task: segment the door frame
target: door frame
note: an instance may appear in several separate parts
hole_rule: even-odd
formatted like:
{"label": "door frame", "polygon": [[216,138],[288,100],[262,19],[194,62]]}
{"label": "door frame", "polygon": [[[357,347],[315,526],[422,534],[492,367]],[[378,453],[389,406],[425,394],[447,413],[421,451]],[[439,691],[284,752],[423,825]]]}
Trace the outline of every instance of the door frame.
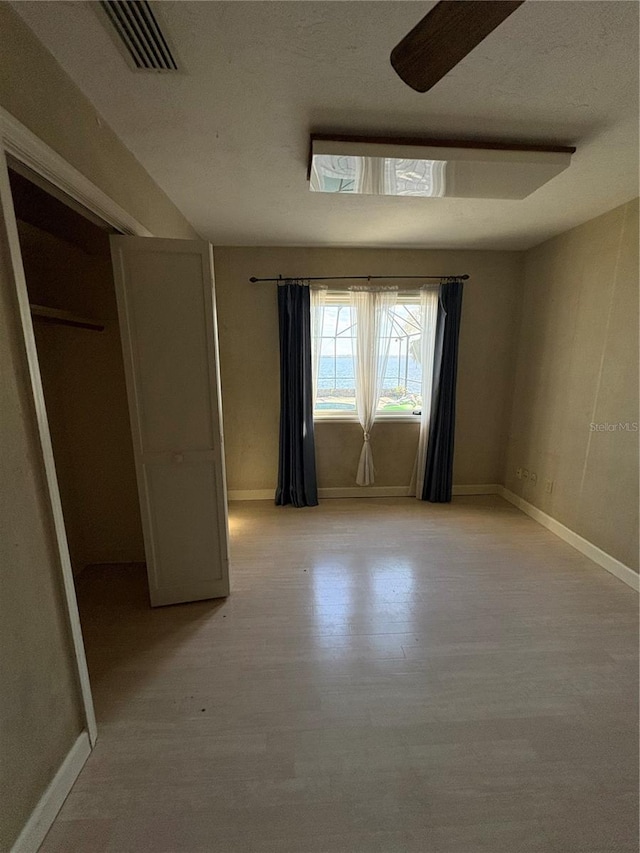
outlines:
{"label": "door frame", "polygon": [[71,564],[38,359],[8,171],[7,154],[122,234],[138,236],[153,236],[152,233],[85,176],[8,112],[0,107],[0,205],[6,225],[10,262],[13,268],[16,299],[19,310],[24,350],[28,365],[31,395],[37,423],[48,502],[50,507],[66,605],[87,731],[92,749],[97,739],[97,727]]}

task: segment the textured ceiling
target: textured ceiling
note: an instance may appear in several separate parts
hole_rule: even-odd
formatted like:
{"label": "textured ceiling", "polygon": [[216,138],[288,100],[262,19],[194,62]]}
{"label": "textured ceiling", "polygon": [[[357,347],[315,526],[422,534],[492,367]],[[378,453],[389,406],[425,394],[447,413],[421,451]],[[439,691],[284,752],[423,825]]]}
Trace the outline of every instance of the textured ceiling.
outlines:
{"label": "textured ceiling", "polygon": [[[185,71],[175,75],[134,74],[126,65],[91,4],[43,1],[12,4],[137,158],[203,236],[220,245],[317,245],[525,249],[638,195],[638,3],[604,0],[542,2],[529,0],[429,93],[416,94],[401,82],[389,65],[389,51],[433,4],[418,2],[169,2],[160,3],[160,13]],[[311,130],[378,135],[420,135],[576,144],[578,150],[569,169],[522,201],[337,196],[309,192],[306,177],[308,135]]]}

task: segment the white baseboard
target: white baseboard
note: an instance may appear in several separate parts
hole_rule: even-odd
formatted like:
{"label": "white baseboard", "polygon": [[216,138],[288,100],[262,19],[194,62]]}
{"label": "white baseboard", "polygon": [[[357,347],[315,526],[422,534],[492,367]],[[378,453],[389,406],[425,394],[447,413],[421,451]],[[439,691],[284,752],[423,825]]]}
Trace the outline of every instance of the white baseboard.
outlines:
{"label": "white baseboard", "polygon": [[[344,498],[409,497],[409,486],[374,486],[363,487],[336,487],[318,488],[318,495],[321,499]],[[274,500],[275,488],[273,489],[245,490],[228,490],[228,501],[270,500]],[[475,495],[498,494],[501,487],[497,484],[473,484],[471,485],[453,485],[453,494],[458,496],[465,495]]]}
{"label": "white baseboard", "polygon": [[318,497],[322,499],[365,498],[410,497],[408,486],[374,486],[331,487],[321,488],[318,489]]}
{"label": "white baseboard", "polygon": [[53,779],[33,811],[18,838],[11,849],[11,853],[36,853],[41,845],[92,750],[87,732],[83,732],[78,738],[61,765]]}
{"label": "white baseboard", "polygon": [[234,490],[228,490],[227,495],[228,501],[238,501],[273,500],[275,499],[275,488],[271,489]]}
{"label": "white baseboard", "polygon": [[502,497],[597,564],[621,580],[636,591],[640,591],[640,580],[638,574],[626,565],[522,498],[504,487],[500,486],[498,492]]}
{"label": "white baseboard", "polygon": [[500,484],[482,484],[460,485],[454,485],[452,491],[454,496],[475,495],[485,495],[498,494],[501,487]]}

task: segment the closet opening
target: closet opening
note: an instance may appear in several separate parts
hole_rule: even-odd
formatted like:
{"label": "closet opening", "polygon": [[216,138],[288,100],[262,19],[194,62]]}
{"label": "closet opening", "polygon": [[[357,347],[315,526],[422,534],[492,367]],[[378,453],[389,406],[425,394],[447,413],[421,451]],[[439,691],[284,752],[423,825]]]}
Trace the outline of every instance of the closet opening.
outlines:
{"label": "closet opening", "polygon": [[101,631],[98,614],[107,610],[112,620],[121,608],[149,608],[142,527],[109,237],[115,230],[17,163],[10,162],[9,174],[56,471],[73,574],[92,682],[91,657]]}

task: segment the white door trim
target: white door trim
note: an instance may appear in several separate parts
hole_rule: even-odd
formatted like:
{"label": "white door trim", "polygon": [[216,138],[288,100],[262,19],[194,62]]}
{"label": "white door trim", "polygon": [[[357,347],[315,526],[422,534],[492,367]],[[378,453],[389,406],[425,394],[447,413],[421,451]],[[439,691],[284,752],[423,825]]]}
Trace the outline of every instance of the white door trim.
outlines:
{"label": "white door trim", "polygon": [[88,735],[92,747],[98,738],[95,715],[64,522],[31,316],[6,159],[8,154],[72,198],[111,226],[123,233],[150,237],[150,232],[74,167],[0,106],[0,205],[5,217],[10,256],[14,272],[14,281],[29,372],[32,395],[41,447],[46,483],[60,562],[63,585]]}
{"label": "white door trim", "polygon": [[28,297],[5,153],[3,148],[0,152],[0,203],[5,223],[11,265],[13,269],[16,294],[30,379],[31,390],[41,448],[48,494],[61,569],[63,585],[87,727],[91,742],[95,743],[97,734],[95,717],[76,598],[72,571],[50,435]]}
{"label": "white door trim", "polygon": [[0,133],[5,153],[10,155],[59,189],[71,198],[88,209],[102,220],[124,234],[140,236],[153,236],[151,232],[56,152],[16,119],[0,106]]}

